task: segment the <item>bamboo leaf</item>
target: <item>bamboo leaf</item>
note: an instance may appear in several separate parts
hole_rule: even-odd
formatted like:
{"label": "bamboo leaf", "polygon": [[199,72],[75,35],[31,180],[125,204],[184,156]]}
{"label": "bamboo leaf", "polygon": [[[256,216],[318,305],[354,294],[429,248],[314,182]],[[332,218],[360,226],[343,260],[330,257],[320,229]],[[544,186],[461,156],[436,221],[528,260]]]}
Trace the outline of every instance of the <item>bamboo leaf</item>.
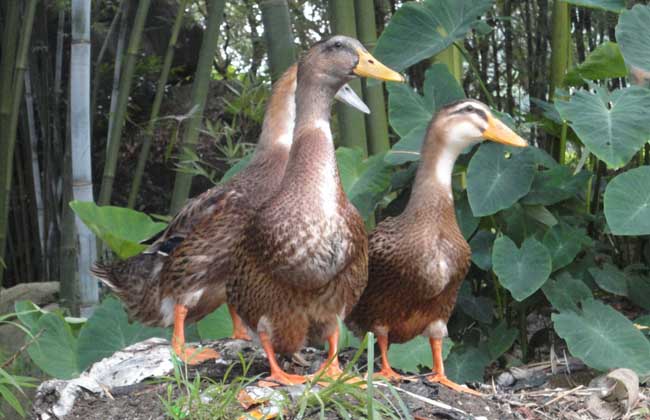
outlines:
{"label": "bamboo leaf", "polygon": [[424,59],[437,54],[449,47],[456,41],[465,37],[468,32],[479,25],[478,17],[482,16],[493,4],[493,0],[426,0],[422,2],[406,2],[398,9],[381,35],[374,50],[374,54],[383,64],[398,71],[402,70]]}
{"label": "bamboo leaf", "polygon": [[604,196],[604,211],[607,223],[613,233],[617,235],[645,235],[650,234],[650,188],[650,166],[642,166],[617,175],[607,186]]}

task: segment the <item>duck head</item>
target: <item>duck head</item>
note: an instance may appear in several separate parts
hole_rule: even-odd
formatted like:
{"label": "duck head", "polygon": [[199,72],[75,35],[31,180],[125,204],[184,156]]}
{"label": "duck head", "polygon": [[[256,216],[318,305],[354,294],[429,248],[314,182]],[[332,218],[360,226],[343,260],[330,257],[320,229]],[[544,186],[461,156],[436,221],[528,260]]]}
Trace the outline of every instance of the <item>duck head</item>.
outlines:
{"label": "duck head", "polygon": [[404,76],[388,68],[371,55],[358,40],[346,36],[338,35],[329,39],[315,43],[302,60],[299,69],[299,78],[306,77],[315,79],[321,84],[328,87],[336,92],[346,83],[357,77],[368,77],[386,81],[404,82]]}

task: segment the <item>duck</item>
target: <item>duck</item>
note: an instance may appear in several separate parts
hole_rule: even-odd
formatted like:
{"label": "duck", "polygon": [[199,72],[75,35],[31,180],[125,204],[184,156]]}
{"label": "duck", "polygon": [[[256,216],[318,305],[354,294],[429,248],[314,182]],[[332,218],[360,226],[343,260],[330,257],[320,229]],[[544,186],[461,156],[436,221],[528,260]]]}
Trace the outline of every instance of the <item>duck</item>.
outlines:
{"label": "duck", "polygon": [[343,191],[337,167],[330,123],[331,105],[335,92],[345,83],[356,77],[371,77],[381,80],[403,82],[404,78],[375,59],[357,39],[339,35],[313,45],[298,63],[294,139],[285,173],[277,193],[248,218],[233,260],[235,275],[228,278],[227,285],[228,300],[251,330],[256,333],[269,361],[270,373],[264,382],[288,385],[306,382],[306,377],[285,372],[277,363],[276,354],[294,354],[308,342],[327,342],[329,346],[327,359],[316,374],[335,377],[341,374],[337,353],[339,331],[337,317],[343,319],[359,298],[367,282],[367,238],[363,220]]}
{"label": "duck", "polygon": [[452,173],[456,159],[466,149],[486,139],[512,146],[525,147],[528,143],[495,117],[486,105],[473,99],[466,99],[443,106],[429,124],[421,148],[420,161],[407,206],[400,215],[382,220],[369,235],[369,275],[367,287],[345,321],[346,325],[358,336],[370,332],[375,334],[381,357],[381,369],[377,375],[393,381],[404,379],[391,368],[387,354],[390,343],[404,343],[420,335],[428,337],[433,359],[433,372],[426,379],[458,391],[477,395],[481,394],[446,378],[442,356],[442,340],[447,334],[447,323],[452,313],[460,286],[469,269],[471,251],[459,228],[455,215],[452,188]]}
{"label": "duck", "polygon": [[[150,326],[169,327],[173,325],[172,344],[173,351],[184,363],[195,364],[220,357],[217,352],[209,348],[199,350],[185,345],[185,324],[198,321],[226,302],[226,279],[229,273],[232,245],[240,234],[240,224],[228,214],[237,213],[242,197],[246,197],[246,205],[254,209],[271,197],[278,188],[287,163],[293,138],[297,65],[293,64],[276,82],[266,108],[261,134],[253,156],[248,166],[226,182],[210,189],[190,200],[175,216],[166,228],[157,235],[144,242],[148,247],[142,254],[110,264],[96,264],[92,270],[93,274],[117,295],[124,303],[130,318]],[[347,84],[337,92],[336,98],[366,113],[370,112],[363,102]],[[233,325],[232,338],[249,340],[249,334],[232,306],[228,306]],[[209,238],[203,232],[211,232]]]}

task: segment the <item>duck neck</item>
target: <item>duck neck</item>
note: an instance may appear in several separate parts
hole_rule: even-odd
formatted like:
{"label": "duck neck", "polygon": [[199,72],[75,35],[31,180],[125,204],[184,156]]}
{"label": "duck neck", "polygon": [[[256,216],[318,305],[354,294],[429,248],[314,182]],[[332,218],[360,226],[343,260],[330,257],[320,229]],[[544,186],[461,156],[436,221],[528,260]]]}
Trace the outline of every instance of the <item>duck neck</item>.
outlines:
{"label": "duck neck", "polygon": [[420,163],[412,189],[411,195],[407,209],[412,210],[436,208],[440,211],[448,210],[453,212],[452,176],[455,162],[464,147],[448,140],[438,133],[438,127],[432,124],[429,128],[421,152]]}

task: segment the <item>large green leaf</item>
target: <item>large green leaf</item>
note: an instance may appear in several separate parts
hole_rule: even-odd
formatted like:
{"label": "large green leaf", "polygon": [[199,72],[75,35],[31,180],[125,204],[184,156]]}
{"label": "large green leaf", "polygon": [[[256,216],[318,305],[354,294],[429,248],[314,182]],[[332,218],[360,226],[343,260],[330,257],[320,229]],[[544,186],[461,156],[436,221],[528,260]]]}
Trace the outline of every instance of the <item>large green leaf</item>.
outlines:
{"label": "large green leaf", "polygon": [[407,84],[390,84],[386,86],[389,93],[389,120],[392,127],[400,136],[400,141],[395,144],[386,156],[386,161],[393,165],[399,165],[405,162],[419,160],[419,154],[427,127],[434,114],[443,106],[465,97],[463,90],[444,64],[435,64],[426,71],[423,92],[425,96],[421,96]]}
{"label": "large green leaf", "polygon": [[636,329],[631,321],[611,307],[599,301],[593,300],[587,300],[582,303],[582,312],[564,312],[552,315],[556,333],[566,341],[570,351],[573,355],[583,360],[586,364],[595,369],[604,370],[612,368],[630,368],[642,376],[650,374],[650,343],[640,331]]}
{"label": "large green leaf", "polygon": [[591,8],[602,9],[618,13],[625,8],[625,0],[567,0],[567,3],[574,4],[579,6],[583,6]]}
{"label": "large green leaf", "polygon": [[148,215],[130,209],[110,206],[98,206],[92,202],[71,201],[70,206],[81,220],[122,259],[138,254],[147,247],[138,243],[143,240],[149,238],[166,227],[166,223],[153,222]]}
{"label": "large green leaf", "polygon": [[644,276],[628,274],[628,278],[627,287],[629,299],[639,306],[647,310],[650,310],[650,278]]}
{"label": "large green leaf", "polygon": [[493,5],[493,0],[425,0],[421,2],[405,2],[395,13],[377,41],[377,45],[373,53],[382,63],[395,70],[400,71],[422,60],[437,54],[450,46],[456,41],[464,38],[466,34],[480,22],[477,18],[483,15]]}
{"label": "large green leaf", "polygon": [[78,357],[80,370],[84,370],[93,363],[111,355],[115,352],[135,343],[139,342],[151,337],[161,337],[170,338],[170,330],[161,328],[153,328],[144,326],[137,322],[129,323],[127,315],[121,303],[113,297],[107,297],[97,308],[80,332],[78,340]]}
{"label": "large green leaf", "polygon": [[360,150],[349,148],[341,147],[337,149],[336,154],[341,181],[344,189],[349,199],[359,211],[362,217],[366,220],[373,214],[376,207],[390,189],[392,170],[390,166],[384,162],[384,155],[381,154],[372,156],[364,161],[363,154]]}
{"label": "large green leaf", "polygon": [[511,347],[517,337],[518,333],[517,329],[513,328],[508,328],[505,320],[499,323],[490,333],[488,338],[487,345],[491,361],[493,361],[497,359]]}
{"label": "large green leaf", "polygon": [[493,246],[495,238],[495,234],[486,230],[481,230],[470,240],[470,246],[472,251],[471,260],[475,264],[481,269],[486,271],[492,269],[492,256]]}
{"label": "large green leaf", "polygon": [[648,48],[650,44],[650,12],[650,6],[638,4],[629,10],[624,10],[621,14],[615,31],[617,40],[626,63],[630,65],[646,71],[650,71],[650,52]]}
{"label": "large green leaf", "polygon": [[618,175],[608,184],[604,196],[604,211],[607,223],[613,233],[617,235],[645,235],[650,234],[650,187],[650,166],[642,166]]}
{"label": "large green leaf", "polygon": [[464,313],[473,319],[483,323],[488,324],[492,322],[494,309],[494,305],[492,300],[484,296],[474,296],[472,293],[471,288],[468,282],[463,282],[458,292],[456,307],[461,309]]}
{"label": "large green leaf", "polygon": [[525,149],[508,148],[496,143],[488,142],[481,145],[470,161],[467,172],[467,188],[470,205],[475,216],[484,216],[493,214],[511,206],[529,192],[535,172],[534,165],[534,160],[531,154]]}
{"label": "large green leaf", "polygon": [[582,280],[574,278],[567,272],[562,272],[556,278],[552,278],[547,281],[541,289],[553,307],[560,312],[569,311],[578,311],[578,303],[582,301],[593,297],[590,289]]}
{"label": "large green leaf", "polygon": [[[394,367],[405,371],[418,373],[420,367],[425,367],[431,369],[433,366],[433,360],[429,340],[421,335],[403,344],[391,344],[388,354],[390,364]],[[443,341],[443,359],[446,359],[450,351],[454,344],[450,339],[446,338]]]}
{"label": "large green leaf", "polygon": [[254,153],[250,153],[245,156],[227,170],[223,175],[219,183],[223,183],[228,181],[234,176],[247,167],[253,157]]}
{"label": "large green leaf", "polygon": [[552,263],[550,254],[545,246],[532,237],[527,238],[523,243],[521,248],[517,248],[516,244],[511,239],[504,235],[495,240],[492,258],[494,270],[503,286],[508,289],[517,301],[521,301],[533,294],[546,282],[551,272]]}
{"label": "large green leaf", "polygon": [[565,223],[561,223],[554,226],[546,232],[542,241],[551,254],[553,272],[566,266],[572,262],[580,251],[586,235],[584,231],[572,227]]}
{"label": "large green leaf", "polygon": [[647,111],[650,107],[650,90],[634,86],[616,90],[610,93],[602,88],[596,88],[596,93],[592,93],[582,90],[573,95],[568,102],[556,100],[556,106],[563,119],[567,120],[580,139],[592,153],[612,167],[617,168],[627,164],[635,154],[650,138],[650,126],[647,122]]}
{"label": "large green leaf", "polygon": [[463,383],[477,381],[482,382],[484,371],[490,360],[488,353],[474,347],[462,346],[456,346],[450,353],[445,362],[445,371],[448,377],[453,381],[461,384]]}
{"label": "large green leaf", "polygon": [[617,43],[607,41],[601,44],[586,57],[585,61],[574,68],[566,74],[564,81],[565,84],[576,86],[583,84],[585,79],[590,80],[600,80],[610,78],[627,77],[628,71]]}
{"label": "large green leaf", "polygon": [[470,238],[477,228],[479,224],[480,219],[475,217],[472,213],[466,193],[462,197],[455,202],[455,211],[458,224],[463,235],[466,240]]}
{"label": "large green leaf", "polygon": [[588,270],[593,279],[600,288],[610,293],[622,296],[628,296],[628,291],[627,287],[628,279],[626,273],[609,263],[605,263],[602,269],[595,267],[590,267]]}
{"label": "large green leaf", "polygon": [[591,175],[588,171],[582,171],[573,176],[573,171],[569,166],[559,165],[548,170],[540,171],[536,173],[530,190],[526,196],[520,201],[524,204],[535,205],[533,204],[550,205],[575,197],[579,192],[583,191]]}
{"label": "large green leaf", "polygon": [[82,370],[79,366],[77,350],[77,340],[73,335],[70,327],[61,316],[53,313],[45,313],[38,321],[36,325],[36,329],[31,332],[36,336],[38,334],[38,339],[28,347],[28,353],[36,365],[42,370],[53,377],[60,379],[71,379],[79,376]]}
{"label": "large green leaf", "polygon": [[206,340],[210,339],[213,340],[225,338],[231,336],[233,331],[231,318],[226,305],[221,305],[219,308],[199,321],[197,324],[199,334],[202,340]]}

